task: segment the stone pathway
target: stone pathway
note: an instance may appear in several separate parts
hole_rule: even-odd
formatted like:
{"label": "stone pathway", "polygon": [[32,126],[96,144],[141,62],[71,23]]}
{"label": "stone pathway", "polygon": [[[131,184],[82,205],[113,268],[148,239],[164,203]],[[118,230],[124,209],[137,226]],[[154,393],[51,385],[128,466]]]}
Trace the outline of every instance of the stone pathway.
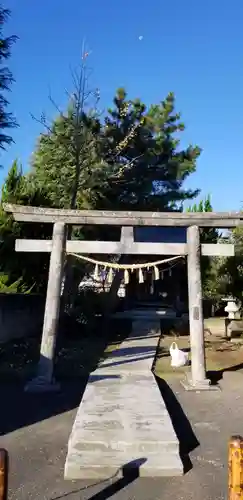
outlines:
{"label": "stone pathway", "polygon": [[139,469],[139,475],[155,477],[160,476],[181,475],[183,471],[182,463],[179,457],[179,442],[172,425],[171,420],[154,376],[151,370],[157,347],[160,333],[160,326],[158,320],[142,318],[133,322],[133,330],[129,337],[121,344],[120,348],[113,352],[89,378],[83,399],[79,407],[68,444],[68,452],[65,467],[65,479],[83,479],[106,478],[118,473],[122,476],[126,469]]}
{"label": "stone pathway", "polygon": [[[182,447],[186,445],[192,462],[192,468],[186,475],[179,477],[139,478],[130,477],[124,479],[111,478],[107,481],[96,480],[64,481],[63,471],[67,449],[67,442],[77,410],[78,398],[81,398],[80,381],[70,380],[62,389],[61,394],[30,395],[23,392],[23,388],[17,388],[15,383],[11,385],[0,384],[0,396],[4,404],[1,410],[0,421],[1,431],[6,434],[1,436],[1,446],[8,449],[10,456],[9,500],[166,500],[225,500],[227,496],[227,477],[228,455],[227,448],[229,437],[233,434],[242,433],[243,395],[242,390],[242,373],[236,378],[237,373],[229,373],[230,379],[225,380],[220,391],[193,393],[185,391],[176,377],[172,376],[169,385],[173,398],[177,400],[174,413],[176,417],[175,427]],[[187,416],[195,435],[192,440],[192,433],[184,423]],[[195,436],[200,443],[195,444]]]}

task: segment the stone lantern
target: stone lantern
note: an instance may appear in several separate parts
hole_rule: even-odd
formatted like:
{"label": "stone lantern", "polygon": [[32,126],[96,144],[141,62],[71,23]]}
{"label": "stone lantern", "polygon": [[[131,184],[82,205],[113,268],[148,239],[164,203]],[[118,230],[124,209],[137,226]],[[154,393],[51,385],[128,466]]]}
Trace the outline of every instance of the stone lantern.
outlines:
{"label": "stone lantern", "polygon": [[228,316],[225,320],[225,336],[229,339],[231,339],[232,335],[232,327],[238,331],[238,327],[235,320],[240,308],[235,298],[231,297],[225,299],[222,299],[228,303],[224,309],[228,314]]}
{"label": "stone lantern", "polygon": [[227,303],[226,307],[224,309],[228,314],[228,319],[235,319],[238,312],[240,308],[237,304],[236,301],[236,299],[231,297],[232,298],[223,299],[228,302]]}

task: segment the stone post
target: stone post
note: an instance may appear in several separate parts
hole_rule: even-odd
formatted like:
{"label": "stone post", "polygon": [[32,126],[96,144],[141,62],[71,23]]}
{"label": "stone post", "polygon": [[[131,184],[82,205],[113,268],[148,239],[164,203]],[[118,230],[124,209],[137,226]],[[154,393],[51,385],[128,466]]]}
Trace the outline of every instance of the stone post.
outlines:
{"label": "stone post", "polygon": [[37,377],[30,381],[25,388],[26,391],[30,392],[40,392],[57,390],[58,386],[53,379],[53,375],[54,361],[57,333],[59,321],[59,315],[61,295],[61,291],[63,272],[64,258],[66,243],[66,231],[65,224],[61,222],[56,222],[53,227],[52,248],[50,259],[49,273],[45,309],[42,339],[40,353],[40,359],[38,364]]}
{"label": "stone post", "polygon": [[209,380],[206,379],[205,354],[204,337],[204,327],[202,301],[202,294],[200,252],[200,239],[199,228],[196,226],[190,226],[187,230],[187,246],[188,256],[187,260],[188,268],[188,287],[189,309],[190,340],[191,354],[191,376],[183,386],[187,389],[195,390],[208,389],[209,387]]}

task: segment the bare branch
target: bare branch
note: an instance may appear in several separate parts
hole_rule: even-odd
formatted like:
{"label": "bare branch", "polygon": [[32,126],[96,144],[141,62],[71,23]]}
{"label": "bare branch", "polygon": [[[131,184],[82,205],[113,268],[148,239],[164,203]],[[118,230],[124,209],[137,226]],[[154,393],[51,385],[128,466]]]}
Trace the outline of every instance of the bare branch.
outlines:
{"label": "bare branch", "polygon": [[48,98],[51,103],[53,106],[61,116],[63,116],[63,112],[59,107],[56,102],[53,98],[51,94],[50,88],[49,91]]}
{"label": "bare branch", "polygon": [[41,115],[40,119],[39,119],[36,117],[31,113],[30,114],[31,118],[38,123],[47,129],[47,131],[51,133],[52,132],[51,127],[47,124],[44,114]]}
{"label": "bare branch", "polygon": [[132,159],[127,163],[121,166],[121,167],[118,171],[118,172],[113,175],[111,175],[111,180],[119,178],[129,167],[133,167],[134,162],[140,158],[144,156],[144,154],[142,154]]}

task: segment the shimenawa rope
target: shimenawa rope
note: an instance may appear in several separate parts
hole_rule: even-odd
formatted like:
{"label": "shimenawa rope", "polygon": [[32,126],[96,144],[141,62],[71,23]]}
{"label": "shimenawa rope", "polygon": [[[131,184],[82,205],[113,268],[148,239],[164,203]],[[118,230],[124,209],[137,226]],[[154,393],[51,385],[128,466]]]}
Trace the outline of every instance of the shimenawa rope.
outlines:
{"label": "shimenawa rope", "polygon": [[[166,259],[150,262],[135,264],[120,264],[97,260],[80,254],[70,253],[69,254],[81,260],[91,263],[95,265],[94,279],[99,279],[99,267],[103,267],[106,271],[107,267],[109,270],[107,278],[108,278],[108,283],[111,283],[113,279],[113,270],[124,270],[124,280],[125,284],[128,284],[130,279],[129,272],[133,272],[135,270],[139,270],[139,283],[143,283],[144,281],[143,269],[147,268],[149,270],[151,267],[154,271],[153,280],[160,280],[160,273],[158,267],[159,265],[177,260],[184,256],[178,256]],[[170,266],[169,271],[171,274],[171,267],[175,266]],[[164,270],[161,274],[163,275]]]}

